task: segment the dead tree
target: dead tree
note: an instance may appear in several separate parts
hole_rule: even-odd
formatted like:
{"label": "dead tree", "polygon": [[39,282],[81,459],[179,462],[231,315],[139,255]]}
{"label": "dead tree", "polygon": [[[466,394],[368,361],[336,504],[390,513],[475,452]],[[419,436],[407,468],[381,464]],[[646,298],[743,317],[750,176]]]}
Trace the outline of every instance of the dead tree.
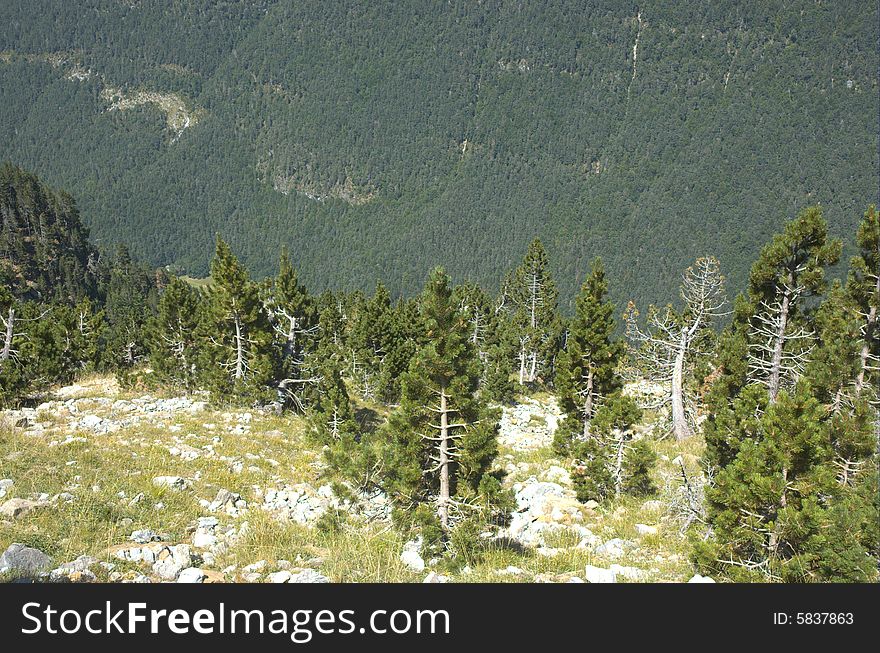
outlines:
{"label": "dead tree", "polygon": [[652,309],[649,315],[647,328],[643,330],[638,323],[638,312],[631,302],[625,316],[627,324],[627,335],[637,346],[635,353],[641,368],[651,380],[663,384],[667,391],[660,403],[669,405],[671,409],[672,430],[677,440],[685,439],[693,433],[684,388],[685,373],[694,356],[698,354],[696,343],[701,331],[710,326],[712,320],[726,314],[725,307],[727,303],[724,291],[724,278],[721,274],[719,262],[713,257],[699,258],[682,276],[680,296],[684,304],[684,310],[679,316],[670,305],[661,310]]}
{"label": "dead tree", "polygon": [[11,303],[5,316],[0,313],[0,326],[2,329],[4,338],[2,350],[0,350],[0,362],[4,362],[15,357],[17,352],[13,348],[13,340],[15,336],[15,308]]}

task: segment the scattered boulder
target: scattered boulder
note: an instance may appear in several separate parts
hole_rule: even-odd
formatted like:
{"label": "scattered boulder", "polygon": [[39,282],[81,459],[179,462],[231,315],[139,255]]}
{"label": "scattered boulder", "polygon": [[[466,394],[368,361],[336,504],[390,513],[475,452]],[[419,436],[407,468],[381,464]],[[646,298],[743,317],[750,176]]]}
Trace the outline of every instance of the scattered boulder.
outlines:
{"label": "scattered boulder", "polygon": [[89,414],[84,416],[79,420],[78,425],[81,428],[89,430],[96,430],[102,425],[104,421],[101,417],[94,415]]}
{"label": "scattered boulder", "polygon": [[587,565],[585,568],[585,578],[588,583],[616,583],[616,573],[612,570],[598,567],[591,565]]}
{"label": "scattered boulder", "polygon": [[522,402],[511,406],[503,406],[501,419],[499,425],[499,443],[517,451],[528,451],[550,446],[559,421],[562,417],[562,413],[555,399],[544,402],[531,398],[525,398]]}
{"label": "scattered boulder", "polygon": [[96,576],[91,572],[90,567],[99,563],[97,559],[91,556],[83,555],[70,562],[66,562],[50,572],[49,577],[52,582],[95,582]]}
{"label": "scattered boulder", "polygon": [[154,531],[150,529],[142,529],[140,530],[133,531],[129,537],[130,540],[137,543],[144,544],[155,542],[163,541],[165,538]]}
{"label": "scattered boulder", "polygon": [[638,523],[634,525],[636,532],[640,535],[656,535],[658,531],[657,527],[655,526]]}
{"label": "scattered boulder", "polygon": [[26,499],[16,498],[12,498],[5,502],[0,508],[0,517],[8,519],[17,519],[23,517],[34,510],[44,506],[45,502],[34,501]]}
{"label": "scattered boulder", "polygon": [[2,498],[7,494],[9,490],[14,484],[13,479],[2,479],[0,482],[0,498]]}
{"label": "scattered boulder", "polygon": [[419,572],[425,570],[425,562],[419,553],[424,543],[420,535],[417,539],[407,542],[404,546],[403,551],[400,556],[400,560],[405,564],[408,569],[415,572]]}
{"label": "scattered boulder", "polygon": [[12,543],[0,557],[0,573],[7,573],[17,577],[30,577],[35,576],[50,569],[52,564],[51,558],[39,549],[33,548],[20,543]]}
{"label": "scattered boulder", "polygon": [[637,547],[633,542],[617,538],[613,538],[596,547],[595,554],[611,559],[616,559],[622,557],[627,550],[633,549]]}
{"label": "scattered boulder", "polygon": [[246,573],[259,572],[263,571],[267,567],[268,563],[266,560],[260,560],[242,568],[242,571]]}
{"label": "scattered boulder", "polygon": [[165,547],[159,554],[156,561],[152,567],[154,573],[164,580],[175,580],[182,571],[192,565],[193,559],[189,545],[183,544],[179,544],[171,547]]}
{"label": "scattered boulder", "polygon": [[221,511],[225,512],[231,516],[237,516],[239,512],[247,507],[247,503],[242,499],[241,495],[237,494],[225,489],[220,489],[217,494],[213,502],[208,505],[209,512],[216,512]]}
{"label": "scattered boulder", "polygon": [[518,576],[525,575],[525,571],[518,567],[512,565],[500,570],[495,570],[494,574],[495,573],[499,575],[513,575]]}
{"label": "scattered boulder", "polygon": [[271,583],[287,583],[290,579],[292,575],[290,571],[285,570],[282,570],[272,573],[267,576],[267,581]]}
{"label": "scattered boulder", "polygon": [[616,564],[611,564],[608,569],[617,575],[632,581],[637,581],[642,580],[647,576],[647,572],[639,568],[627,566],[623,566]]}
{"label": "scattered boulder", "polygon": [[564,486],[571,486],[571,480],[570,473],[568,470],[557,465],[553,465],[548,468],[544,474],[544,478],[548,481],[560,484]]}
{"label": "scattered boulder", "polygon": [[312,584],[329,583],[330,579],[326,576],[312,569],[305,569],[299,572],[291,574],[288,583],[307,583]]}
{"label": "scattered boulder", "polygon": [[183,490],[188,488],[190,484],[186,479],[178,476],[159,476],[153,478],[152,481],[153,485],[160,488],[165,488],[177,491]]}
{"label": "scattered boulder", "polygon": [[556,483],[540,482],[533,476],[526,481],[514,485],[517,510],[512,516],[506,535],[526,546],[538,546],[546,544],[544,536],[550,532],[568,529],[575,530],[583,537],[593,534],[577,523],[583,521],[583,507],[576,499],[574,492]]}
{"label": "scattered boulder", "polygon": [[203,583],[206,577],[204,572],[202,569],[195,567],[189,567],[181,570],[177,578],[177,583]]}
{"label": "scattered boulder", "polygon": [[285,486],[282,490],[271,489],[267,490],[264,495],[263,509],[270,511],[281,517],[303,525],[313,525],[332,505],[332,491],[322,489],[317,490],[308,484],[303,483],[292,486]]}

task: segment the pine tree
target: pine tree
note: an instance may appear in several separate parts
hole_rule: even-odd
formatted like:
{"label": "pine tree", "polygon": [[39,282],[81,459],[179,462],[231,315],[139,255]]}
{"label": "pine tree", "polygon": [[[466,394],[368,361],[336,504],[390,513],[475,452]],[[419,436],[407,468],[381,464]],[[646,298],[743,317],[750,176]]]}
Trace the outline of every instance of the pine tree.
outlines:
{"label": "pine tree", "polygon": [[155,291],[151,274],[133,261],[126,247],[119,247],[110,265],[109,276],[106,293],[105,316],[107,324],[105,360],[110,367],[116,370],[120,380],[124,384],[129,383],[128,373],[147,353],[148,332],[147,326],[155,310]]}
{"label": "pine tree", "polygon": [[472,283],[466,283],[455,288],[455,293],[459,307],[468,323],[469,340],[476,350],[481,366],[480,392],[484,398],[494,402],[503,403],[510,401],[514,393],[514,385],[511,380],[512,366],[511,368],[512,350],[504,328],[503,313],[499,307],[479,285]]}
{"label": "pine tree", "polygon": [[200,292],[178,277],[173,277],[166,285],[159,300],[157,314],[151,328],[150,360],[157,378],[161,381],[189,390],[195,389],[198,375],[198,364],[202,344],[197,333],[202,314],[203,300]]}
{"label": "pine tree", "polygon": [[750,322],[750,378],[765,383],[771,403],[784,385],[794,383],[803,369],[811,344],[812,334],[808,326],[798,324],[799,308],[802,298],[822,293],[825,289],[824,267],[836,263],[842,250],[840,241],[827,238],[827,225],[818,206],[803,211],[766,245],[751,270],[749,292],[749,298],[753,306]]}
{"label": "pine tree", "polygon": [[[378,473],[382,467],[378,443],[371,433],[364,432],[359,426],[342,375],[342,365],[336,358],[330,357],[322,361],[314,370],[319,379],[316,397],[310,408],[310,421],[316,438],[323,448],[324,459],[335,477],[344,481],[359,492],[374,492],[380,488]],[[337,486],[337,492],[344,496],[347,486]]]}
{"label": "pine tree", "polygon": [[263,304],[272,327],[279,370],[278,393],[282,404],[291,403],[299,410],[304,409],[308,392],[317,382],[317,377],[306,370],[306,359],[315,346],[319,327],[317,307],[306,289],[300,284],[287,249],[283,247],[280,258],[278,275],[267,284]]}
{"label": "pine tree", "polygon": [[517,343],[518,377],[520,385],[533,384],[540,380],[551,381],[561,333],[561,325],[557,310],[558,290],[550,272],[548,257],[540,240],[536,238],[531,242],[522,263],[504,284],[505,302],[509,301],[512,327]]}
{"label": "pine tree", "polygon": [[271,354],[272,342],[271,328],[259,297],[259,289],[222,239],[218,237],[215,256],[211,264],[211,283],[206,300],[206,307],[199,331],[205,343],[203,368],[209,389],[218,397],[251,400],[268,399],[275,376],[275,371]]}
{"label": "pine tree", "polygon": [[[772,404],[761,386],[751,385],[734,404],[734,410],[748,429],[742,429],[735,456],[716,472],[714,485],[707,491],[712,536],[705,540],[695,540],[695,559],[702,569],[737,580],[777,580],[801,582],[819,580],[869,581],[876,577],[877,560],[871,558],[870,536],[853,528],[843,507],[859,496],[846,484],[840,482],[835,468],[832,438],[835,420],[827,420],[828,410],[814,397],[806,379],[800,381],[792,392],[781,390]],[[875,510],[870,503],[855,501],[858,511],[863,516]],[[755,402],[767,408],[763,413],[755,412]]]}
{"label": "pine tree", "polygon": [[601,501],[609,497],[620,497],[623,493],[648,494],[654,490],[649,475],[657,457],[647,443],[633,440],[631,429],[642,418],[642,411],[633,399],[615,391],[597,410],[592,423],[593,432],[589,438],[575,441],[571,448],[574,461],[572,478],[574,488],[580,501]]}
{"label": "pine tree", "polygon": [[576,299],[576,312],[568,326],[564,350],[558,355],[555,387],[566,418],[557,430],[555,445],[563,453],[573,438],[585,439],[589,437],[591,421],[599,402],[623,385],[617,373],[617,368],[624,352],[623,343],[613,337],[616,330],[613,304],[606,298],[608,287],[601,259],[596,259]]}
{"label": "pine tree", "polygon": [[334,356],[346,361],[347,319],[343,298],[328,290],[321,293],[316,300],[316,309],[318,317],[318,327],[315,337],[314,351],[322,351],[321,357]]}
{"label": "pine tree", "polygon": [[389,331],[383,347],[385,353],[379,366],[378,391],[379,397],[385,404],[393,404],[399,400],[401,389],[401,377],[406,371],[420,343],[420,320],[418,304],[415,300],[400,299],[393,308],[390,317],[391,322]]}
{"label": "pine tree", "polygon": [[853,382],[861,370],[860,319],[858,308],[836,280],[825,300],[815,312],[812,325],[818,338],[810,353],[810,359],[805,368],[805,374],[810,380],[817,398],[825,404],[836,414],[852,403],[856,394]]}
{"label": "pine tree", "polygon": [[380,379],[382,364],[394,339],[394,318],[390,295],[386,287],[379,281],[372,297],[364,301],[359,301],[360,297],[355,297],[354,318],[348,343],[352,377],[359,388],[364,399],[380,399]]}
{"label": "pine tree", "polygon": [[470,515],[485,500],[484,489],[495,486],[487,480],[489,469],[497,453],[497,412],[488,410],[478,397],[479,367],[477,356],[469,339],[467,323],[453,297],[448,275],[439,267],[430,274],[420,304],[425,343],[413,359],[402,381],[401,406],[391,415],[386,429],[387,445],[383,485],[399,506],[408,509],[430,505],[444,533],[448,533],[457,521]]}

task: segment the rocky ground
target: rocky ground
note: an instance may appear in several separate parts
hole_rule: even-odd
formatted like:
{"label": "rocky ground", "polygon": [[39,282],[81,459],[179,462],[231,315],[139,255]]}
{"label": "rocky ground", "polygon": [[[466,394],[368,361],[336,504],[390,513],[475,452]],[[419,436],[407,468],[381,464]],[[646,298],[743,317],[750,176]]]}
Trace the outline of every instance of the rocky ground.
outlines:
{"label": "rocky ground", "polygon": [[[407,539],[390,526],[388,501],[382,495],[340,499],[323,477],[319,453],[305,443],[303,419],[255,411],[214,409],[205,397],[154,396],[125,393],[107,378],[95,378],[55,391],[51,399],[35,407],[0,412],[0,575],[9,578],[32,576],[60,582],[263,582],[286,583],[359,582],[700,582],[687,560],[687,545],[663,495],[646,500],[624,499],[604,505],[578,503],[564,462],[553,457],[550,445],[561,415],[553,397],[525,398],[502,412],[500,461],[518,504],[507,529],[487,537],[487,553],[473,564],[452,570],[441,561],[422,559],[419,541]],[[696,473],[699,450],[679,450],[675,444],[661,441],[656,445],[661,457],[657,483],[663,489],[682,463]]]}

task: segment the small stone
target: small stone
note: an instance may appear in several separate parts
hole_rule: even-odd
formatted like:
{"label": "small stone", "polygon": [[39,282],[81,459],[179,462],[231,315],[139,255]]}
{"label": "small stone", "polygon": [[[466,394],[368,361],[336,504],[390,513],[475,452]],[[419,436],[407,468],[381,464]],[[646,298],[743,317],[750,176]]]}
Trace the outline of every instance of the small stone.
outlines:
{"label": "small stone", "polygon": [[642,505],[642,509],[646,511],[656,512],[660,512],[664,509],[664,505],[662,501],[658,500],[646,500]]}
{"label": "small stone", "polygon": [[595,549],[596,553],[601,556],[612,559],[617,559],[624,555],[626,549],[635,548],[632,542],[618,538],[614,538],[605,542]]}
{"label": "small stone", "polygon": [[156,541],[161,541],[164,539],[157,533],[150,529],[140,529],[132,532],[129,538],[132,541],[141,544],[145,544]]}
{"label": "small stone", "polygon": [[204,401],[195,401],[190,405],[189,410],[189,414],[197,414],[205,411],[208,407],[208,403]]}
{"label": "small stone", "polygon": [[101,425],[104,420],[98,416],[94,415],[86,415],[82,417],[79,423],[83,428],[90,429],[94,429]]}
{"label": "small stone", "polygon": [[446,583],[450,580],[448,576],[441,575],[436,573],[435,571],[431,571],[425,578],[422,582],[426,584]]}
{"label": "small stone", "polygon": [[197,532],[193,537],[192,543],[195,548],[208,549],[216,545],[218,541],[217,537],[211,533]]}
{"label": "small stone", "polygon": [[196,567],[189,567],[181,571],[177,579],[177,583],[203,583],[205,579],[204,571]]}
{"label": "small stone", "polygon": [[292,574],[288,582],[297,584],[304,583],[314,584],[319,583],[329,583],[330,579],[326,576],[312,569],[305,569],[305,570]]}
{"label": "small stone", "polygon": [[177,476],[160,476],[152,478],[152,482],[155,487],[166,488],[179,491],[185,489],[189,486],[189,482],[184,478]]}
{"label": "small stone", "polygon": [[635,528],[636,532],[640,535],[653,535],[657,534],[658,530],[656,526],[646,525],[647,524],[636,523]]}
{"label": "small stone", "polygon": [[585,577],[588,583],[616,583],[616,576],[615,572],[611,570],[593,566],[588,564],[585,568]]}
{"label": "small stone", "polygon": [[267,577],[268,582],[273,583],[287,583],[290,579],[292,575],[290,571],[285,570],[281,570],[270,574]]}
{"label": "small stone", "polygon": [[689,583],[704,583],[713,584],[717,582],[710,577],[706,577],[699,574],[695,574],[692,578],[687,581]]}
{"label": "small stone", "polygon": [[608,569],[617,575],[625,578],[628,580],[636,581],[644,579],[648,573],[643,570],[635,567],[623,566],[616,564],[612,564]]}
{"label": "small stone", "polygon": [[408,569],[417,572],[425,570],[425,563],[422,557],[416,551],[403,551],[400,556],[400,559]]}
{"label": "small stone", "polygon": [[242,571],[246,573],[253,572],[259,572],[265,569],[268,564],[267,560],[260,560],[242,568]]}
{"label": "small stone", "polygon": [[169,549],[165,549],[159,554],[158,559],[153,565],[152,570],[164,580],[175,580],[180,573],[185,569],[191,566],[192,558],[190,547],[185,544],[179,544]]}
{"label": "small stone", "polygon": [[425,570],[425,563],[420,554],[421,549],[423,545],[423,540],[421,536],[406,543],[400,556],[400,560],[412,571],[419,572]]}

